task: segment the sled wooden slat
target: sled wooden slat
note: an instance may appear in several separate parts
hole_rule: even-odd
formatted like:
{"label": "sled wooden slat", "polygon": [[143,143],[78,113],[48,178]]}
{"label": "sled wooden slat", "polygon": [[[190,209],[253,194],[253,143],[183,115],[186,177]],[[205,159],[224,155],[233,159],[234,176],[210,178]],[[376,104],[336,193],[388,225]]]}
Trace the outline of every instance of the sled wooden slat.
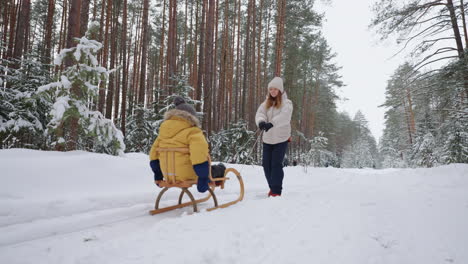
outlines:
{"label": "sled wooden slat", "polygon": [[[211,169],[209,170],[210,188],[208,189],[209,193],[206,197],[196,200],[188,189],[189,188],[197,184],[197,180],[176,181],[176,175],[177,175],[175,163],[176,156],[175,152],[184,153],[190,153],[189,148],[157,148],[156,150],[165,156],[166,160],[166,173],[163,172],[164,180],[159,182],[159,186],[163,187],[158,196],[155,203],[155,209],[148,212],[153,215],[173,210],[190,206],[193,206],[194,212],[198,212],[197,205],[210,199],[213,198],[214,203],[214,207],[206,209],[210,211],[220,208],[225,208],[242,200],[244,196],[244,184],[241,176],[239,172],[232,168],[228,168],[225,170],[224,177],[217,178],[213,178],[211,174]],[[234,173],[239,182],[240,189],[239,196],[236,200],[219,205],[218,206],[217,198],[214,192],[217,186],[224,190],[225,182],[230,179],[226,175],[230,172]],[[181,190],[178,204],[162,208],[159,208],[159,202],[166,191],[171,188],[180,188]],[[182,203],[182,200],[185,193],[190,199],[190,201]],[[208,157],[209,166],[211,167],[211,160],[209,156]],[[221,184],[215,184],[219,182]]]}
{"label": "sled wooden slat", "polygon": [[[191,200],[190,202],[186,202],[181,204],[170,206],[163,208],[151,210],[149,213],[152,215],[153,215],[181,208],[193,205],[193,203]],[[204,202],[210,199],[211,198],[211,194],[207,194],[209,195],[201,199],[195,200],[195,202],[196,204]]]}

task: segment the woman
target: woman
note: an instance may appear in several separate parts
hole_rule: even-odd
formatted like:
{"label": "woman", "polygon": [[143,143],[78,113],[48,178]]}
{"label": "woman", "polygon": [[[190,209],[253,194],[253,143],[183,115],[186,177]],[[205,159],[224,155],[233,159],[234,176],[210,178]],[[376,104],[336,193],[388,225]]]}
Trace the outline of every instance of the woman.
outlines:
{"label": "woman", "polygon": [[263,136],[263,158],[262,163],[264,171],[270,190],[268,196],[276,197],[281,196],[282,190],[282,184],[284,175],[283,168],[283,161],[287,148],[288,142],[291,136],[291,126],[290,124],[293,108],[292,102],[288,99],[283,87],[283,80],[279,77],[275,77],[268,85],[268,94],[266,99],[259,107],[257,111],[255,120],[259,128],[264,131]]}

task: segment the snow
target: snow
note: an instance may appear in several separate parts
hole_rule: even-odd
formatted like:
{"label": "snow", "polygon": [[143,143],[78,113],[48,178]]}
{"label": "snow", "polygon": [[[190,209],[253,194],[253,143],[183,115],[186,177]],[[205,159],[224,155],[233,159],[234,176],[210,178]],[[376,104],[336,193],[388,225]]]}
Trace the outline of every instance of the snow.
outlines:
{"label": "snow", "polygon": [[51,111],[51,115],[53,116],[53,120],[50,122],[54,124],[59,124],[61,119],[62,119],[64,114],[70,106],[69,103],[70,99],[68,95],[66,96],[62,96],[57,98],[55,102]]}
{"label": "snow", "polygon": [[[286,167],[283,197],[267,198],[268,193],[261,166],[227,165],[239,169],[245,182],[246,195],[243,201],[230,207],[209,212],[204,209],[213,206],[211,202],[201,206],[201,212],[193,215],[190,207],[152,216],[147,213],[154,205],[154,200],[160,189],[154,186],[147,155],[134,153],[116,156],[76,151],[63,153],[16,149],[0,150],[1,185],[0,193],[0,263],[61,263],[139,263],[353,263],[357,264],[412,263],[468,263],[468,164],[455,164],[427,169],[390,169],[382,170]],[[218,191],[218,197],[223,201],[234,199],[237,194],[236,180],[227,182],[227,189]],[[175,204],[179,193],[171,190],[163,200],[163,205]]]}

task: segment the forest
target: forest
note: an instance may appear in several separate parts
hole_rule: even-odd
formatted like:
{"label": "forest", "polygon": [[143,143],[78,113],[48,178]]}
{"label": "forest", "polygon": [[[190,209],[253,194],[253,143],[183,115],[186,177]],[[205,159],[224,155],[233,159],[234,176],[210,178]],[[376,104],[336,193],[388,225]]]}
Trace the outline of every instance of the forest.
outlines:
{"label": "forest", "polygon": [[182,96],[195,107],[202,121],[202,127],[209,142],[213,160],[234,163],[259,164],[261,157],[261,136],[254,119],[257,108],[265,99],[268,82],[275,76],[283,77],[285,89],[294,106],[292,121],[292,140],[286,157],[303,165],[319,167],[327,166],[361,168],[436,166],[440,164],[468,163],[468,41],[465,18],[467,4],[450,0],[421,0],[401,1],[381,0],[375,4],[371,28],[384,39],[395,35],[402,48],[411,52],[411,59],[401,64],[387,84],[385,107],[385,130],[378,143],[371,133],[365,116],[359,111],[352,118],[348,113],[337,111],[338,89],[349,89],[340,75],[340,66],[322,31],[324,15],[318,12],[314,0],[88,0],[2,0],[0,10],[0,148],[24,148],[65,151],[80,150],[118,155],[127,152],[148,152],[157,134],[164,112],[173,107],[173,97]]}

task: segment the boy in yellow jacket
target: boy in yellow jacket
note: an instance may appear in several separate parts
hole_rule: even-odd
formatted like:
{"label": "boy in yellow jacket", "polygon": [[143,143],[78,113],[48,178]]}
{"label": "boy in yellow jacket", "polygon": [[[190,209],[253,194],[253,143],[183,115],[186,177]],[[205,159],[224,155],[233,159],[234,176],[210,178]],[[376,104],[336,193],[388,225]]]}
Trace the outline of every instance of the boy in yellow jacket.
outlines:
{"label": "boy in yellow jacket", "polygon": [[208,144],[204,136],[194,108],[190,105],[186,103],[182,97],[176,97],[174,101],[176,108],[165,113],[163,122],[160,127],[159,134],[150,151],[150,165],[154,173],[154,178],[157,185],[163,178],[162,171],[166,171],[165,164],[165,155],[161,155],[156,149],[160,147],[163,148],[189,148],[190,153],[176,153],[175,163],[178,173],[176,180],[197,180],[197,188],[199,192],[205,192],[209,187],[209,166],[208,157],[209,153]]}

